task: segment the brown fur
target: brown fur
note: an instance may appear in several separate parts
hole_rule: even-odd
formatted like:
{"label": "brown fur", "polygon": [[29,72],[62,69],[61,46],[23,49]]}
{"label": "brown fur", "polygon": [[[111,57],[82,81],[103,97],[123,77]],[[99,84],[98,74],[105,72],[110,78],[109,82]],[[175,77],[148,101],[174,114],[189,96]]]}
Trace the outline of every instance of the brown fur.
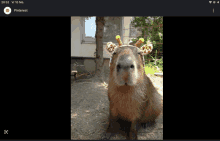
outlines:
{"label": "brown fur", "polygon": [[[144,72],[144,69],[142,63],[143,63],[141,57],[143,56],[134,57],[131,59],[135,60],[138,75],[128,75],[128,72],[123,73],[122,76],[123,80],[127,81],[127,76],[132,77],[136,76],[137,77],[132,79],[137,79],[136,84],[132,86],[126,85],[122,86],[118,86],[116,82],[117,81],[117,76],[115,73],[117,59],[122,55],[127,54],[131,54],[132,58],[132,54],[131,50],[124,50],[126,51],[116,54],[112,59],[112,63],[110,69],[109,83],[108,96],[110,102],[110,106],[109,111],[110,112],[109,125],[107,131],[107,132],[111,132],[112,130],[111,125],[113,121],[115,121],[120,118],[121,119],[126,121],[131,122],[131,124],[129,128],[129,130],[126,136],[127,139],[137,139],[137,132],[135,128],[136,123],[141,123],[154,122],[161,112],[161,106],[162,108],[161,100],[158,99],[158,94],[150,79],[148,78]],[[136,72],[131,72],[134,73]]]}

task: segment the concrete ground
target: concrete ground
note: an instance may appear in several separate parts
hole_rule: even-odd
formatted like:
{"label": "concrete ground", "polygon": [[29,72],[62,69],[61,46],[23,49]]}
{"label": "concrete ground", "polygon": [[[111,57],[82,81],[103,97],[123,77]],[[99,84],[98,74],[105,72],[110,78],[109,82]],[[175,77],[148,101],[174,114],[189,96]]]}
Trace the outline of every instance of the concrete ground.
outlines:
{"label": "concrete ground", "polygon": [[[107,88],[105,84],[98,82],[95,77],[87,79],[74,81],[71,82],[71,140],[84,140],[91,139],[98,140],[103,139],[106,128],[108,120],[109,113],[109,103],[107,95]],[[163,140],[163,114],[162,112],[156,121],[156,125],[154,128],[148,127],[145,129],[141,128],[138,132],[138,140]],[[150,77],[153,82],[159,93],[163,96],[163,78],[157,77]],[[110,140],[123,140],[126,138],[120,134],[116,134],[116,135],[111,137]]]}

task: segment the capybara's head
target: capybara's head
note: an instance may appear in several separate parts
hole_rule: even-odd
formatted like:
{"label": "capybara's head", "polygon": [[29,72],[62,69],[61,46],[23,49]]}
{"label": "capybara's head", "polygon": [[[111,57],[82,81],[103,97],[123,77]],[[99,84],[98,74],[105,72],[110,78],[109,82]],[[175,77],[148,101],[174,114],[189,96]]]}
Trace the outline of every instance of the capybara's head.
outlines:
{"label": "capybara's head", "polygon": [[[143,40],[139,40],[135,45],[136,46],[125,45],[121,46],[123,45],[119,44],[119,46],[116,46],[112,43],[111,42],[107,44],[107,50],[112,53],[110,54],[112,55],[110,61],[110,74],[109,78],[114,81],[114,83],[118,86],[134,86],[139,83],[139,82],[144,80],[144,78],[143,76],[145,75],[144,66],[144,60],[143,56],[151,52],[152,51],[152,47],[151,46],[151,50],[147,50],[144,48],[146,45],[140,48],[138,48],[140,45],[140,43],[143,43]],[[118,41],[116,35],[116,40],[120,43],[122,42],[120,41]]]}
{"label": "capybara's head", "polygon": [[115,83],[119,86],[133,86],[137,84],[141,77],[142,79],[144,74],[144,69],[142,52],[137,47],[133,46],[123,46],[125,47],[120,47],[116,48],[112,55],[111,61],[110,64],[110,77],[112,77],[115,81]]}

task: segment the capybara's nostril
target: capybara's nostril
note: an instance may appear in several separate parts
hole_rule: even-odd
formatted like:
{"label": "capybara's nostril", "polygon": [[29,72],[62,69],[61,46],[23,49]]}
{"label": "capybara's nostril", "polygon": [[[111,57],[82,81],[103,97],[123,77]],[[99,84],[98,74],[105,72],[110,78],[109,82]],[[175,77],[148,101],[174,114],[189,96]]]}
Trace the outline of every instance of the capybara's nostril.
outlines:
{"label": "capybara's nostril", "polygon": [[130,67],[130,68],[134,68],[134,67],[133,63]]}
{"label": "capybara's nostril", "polygon": [[121,68],[120,64],[117,65],[117,69],[119,72],[120,67]]}

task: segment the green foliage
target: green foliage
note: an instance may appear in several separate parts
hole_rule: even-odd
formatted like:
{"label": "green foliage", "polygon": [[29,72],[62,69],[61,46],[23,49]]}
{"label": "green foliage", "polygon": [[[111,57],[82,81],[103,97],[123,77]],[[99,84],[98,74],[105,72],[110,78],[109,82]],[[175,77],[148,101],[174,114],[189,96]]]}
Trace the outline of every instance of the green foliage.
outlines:
{"label": "green foliage", "polygon": [[159,71],[155,70],[157,69],[152,67],[146,66],[145,66],[145,73],[148,74],[155,75],[153,74]]}
{"label": "green foliage", "polygon": [[163,62],[162,57],[161,59],[157,61],[157,65],[161,70],[163,73]]}
{"label": "green foliage", "polygon": [[[130,23],[135,27],[139,27],[141,29],[142,35],[137,37],[137,39],[132,39],[133,42],[137,42],[139,39],[140,38],[144,38],[146,43],[149,39],[153,44],[153,52],[157,50],[161,50],[159,51],[162,52],[162,44],[157,44],[159,43],[163,43],[163,37],[162,39],[163,33],[163,27],[158,26],[161,24],[163,24],[163,17],[159,16],[151,17],[152,16],[148,16],[146,17],[135,17],[135,19]],[[144,44],[145,44],[144,42],[141,46]],[[150,19],[154,18],[153,19],[153,20]]]}
{"label": "green foliage", "polygon": [[[140,38],[144,38],[145,41],[141,46],[145,44],[149,39],[153,44],[153,52],[156,52],[156,54],[149,54],[145,56],[144,55],[145,60],[152,59],[153,62],[150,62],[146,61],[146,65],[145,65],[148,72],[153,72],[157,71],[156,66],[159,67],[160,70],[163,71],[163,63],[162,58],[156,62],[156,65],[154,59],[157,59],[157,51],[158,51],[162,52],[163,48],[162,49],[162,44],[157,44],[159,43],[163,43],[163,37],[162,39],[163,33],[163,27],[158,26],[161,24],[163,24],[163,17],[159,16],[154,17],[148,16],[146,17],[135,17],[135,19],[130,23],[135,27],[139,27],[141,31],[142,35],[137,37],[136,39],[132,39],[133,42],[137,42],[139,39]],[[154,20],[151,20],[152,19]]]}
{"label": "green foliage", "polygon": [[[145,66],[146,66],[153,69],[157,67],[163,72],[163,61],[161,57],[160,59],[156,61],[156,64],[155,61],[157,58],[156,54],[155,57],[154,57],[149,54],[153,61],[154,62],[149,62],[145,61]],[[157,55],[157,51],[156,49],[156,53]]]}
{"label": "green foliage", "polygon": [[148,74],[154,75],[154,73],[159,72],[163,69],[161,68],[160,67],[158,71],[157,68],[152,62],[150,63],[145,65],[145,73]]}

